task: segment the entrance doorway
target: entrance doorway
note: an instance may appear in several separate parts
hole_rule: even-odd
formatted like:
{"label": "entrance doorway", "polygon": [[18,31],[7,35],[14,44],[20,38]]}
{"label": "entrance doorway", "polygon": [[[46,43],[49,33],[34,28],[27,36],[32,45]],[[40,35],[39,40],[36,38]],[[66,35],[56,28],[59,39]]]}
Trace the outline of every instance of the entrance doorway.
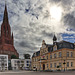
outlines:
{"label": "entrance doorway", "polygon": [[45,70],[45,64],[43,64],[43,70]]}

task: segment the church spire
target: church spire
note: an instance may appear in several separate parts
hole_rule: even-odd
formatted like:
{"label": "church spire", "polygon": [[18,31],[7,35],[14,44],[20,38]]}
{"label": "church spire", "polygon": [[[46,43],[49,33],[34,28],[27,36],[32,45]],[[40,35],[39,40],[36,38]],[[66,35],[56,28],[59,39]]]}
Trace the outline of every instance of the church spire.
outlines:
{"label": "church spire", "polygon": [[3,23],[9,23],[8,20],[8,15],[6,3],[5,1],[5,8],[4,12]]}

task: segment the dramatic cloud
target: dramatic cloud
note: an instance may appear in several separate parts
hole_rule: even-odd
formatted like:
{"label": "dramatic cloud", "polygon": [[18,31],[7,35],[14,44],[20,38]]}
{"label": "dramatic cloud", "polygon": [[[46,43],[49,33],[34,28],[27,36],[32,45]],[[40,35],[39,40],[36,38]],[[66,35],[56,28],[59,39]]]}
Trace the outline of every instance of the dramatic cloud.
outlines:
{"label": "dramatic cloud", "polygon": [[[54,31],[58,39],[58,41],[59,41],[65,38],[69,38],[68,35],[63,36],[62,34],[66,33],[69,34],[75,34],[74,28],[75,26],[75,4],[74,0],[7,0],[7,5],[9,18],[10,26],[11,24],[11,29],[14,34],[14,40],[15,46],[20,55],[21,58],[24,53],[30,53],[32,56],[32,54],[40,49],[42,42],[43,39],[47,42],[45,43],[52,44],[53,41],[52,41],[54,33]],[[55,19],[51,17],[50,9],[54,6],[59,7],[60,7],[62,12],[60,13],[62,14],[60,18],[62,18],[58,21]],[[4,10],[5,0],[0,0],[0,25],[1,25],[3,17]],[[71,37],[74,39],[74,36]]]}

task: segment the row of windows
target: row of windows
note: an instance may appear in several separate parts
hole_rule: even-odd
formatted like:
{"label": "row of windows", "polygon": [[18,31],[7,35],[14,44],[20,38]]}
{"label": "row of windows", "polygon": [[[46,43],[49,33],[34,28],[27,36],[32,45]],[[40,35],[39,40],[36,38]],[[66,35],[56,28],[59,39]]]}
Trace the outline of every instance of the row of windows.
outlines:
{"label": "row of windows", "polygon": [[[67,57],[69,57],[70,56],[70,52],[67,52]],[[62,55],[61,51],[60,53],[59,51],[59,57],[63,56]],[[55,52],[54,57],[55,59],[57,56]],[[71,52],[71,56],[72,58],[73,56],[73,52]],[[52,55],[50,55],[50,59],[52,59]]]}
{"label": "row of windows", "polygon": [[15,63],[24,63],[24,61],[19,61],[15,60]]}
{"label": "row of windows", "polygon": [[[68,56],[73,57],[73,52],[69,53],[71,52],[67,52],[67,57],[70,57]],[[62,53],[60,51],[58,56],[59,58],[62,57]],[[38,61],[40,59],[36,58],[32,61]],[[57,54],[55,52],[54,57],[55,58],[57,58]],[[51,53],[50,58],[51,60],[53,57]],[[45,59],[45,55],[43,56],[42,57],[44,59]],[[46,59],[48,59],[48,56],[46,56]],[[41,59],[41,56],[40,58]]]}
{"label": "row of windows", "polygon": [[[70,52],[67,52],[67,57],[69,57],[70,56]],[[71,57],[73,57],[73,52],[71,52]]]}
{"label": "row of windows", "polygon": [[[73,67],[73,62],[71,62],[71,64],[68,62],[63,65],[67,64],[67,67],[71,67],[69,66]],[[61,64],[60,62],[58,66],[55,62],[54,65],[55,68],[63,66]],[[50,68],[54,67],[53,66],[52,62],[50,65]]]}
{"label": "row of windows", "polygon": [[[51,62],[50,64],[50,68],[54,68],[52,67],[57,68],[63,67],[62,66],[62,64],[60,62],[58,66],[57,63],[52,64]],[[73,67],[73,63],[72,61],[70,65],[70,62],[65,63],[67,64],[67,67]],[[47,63],[47,68],[49,68],[49,65]],[[37,67],[37,65],[33,65],[36,67]],[[63,63],[63,65],[64,65],[64,64]],[[41,67],[41,66],[40,65],[40,67]]]}

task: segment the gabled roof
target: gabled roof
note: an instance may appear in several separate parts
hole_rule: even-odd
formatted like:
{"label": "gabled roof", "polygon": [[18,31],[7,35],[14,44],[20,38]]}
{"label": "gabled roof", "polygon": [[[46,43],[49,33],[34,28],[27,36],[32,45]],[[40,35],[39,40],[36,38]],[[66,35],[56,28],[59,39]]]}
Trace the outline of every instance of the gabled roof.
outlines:
{"label": "gabled roof", "polygon": [[[63,48],[74,49],[74,43],[68,42],[63,40],[59,42],[56,42],[57,47],[57,51],[58,50]],[[52,52],[53,50],[53,46],[55,45],[47,44],[46,43],[46,47],[48,47],[48,52]],[[40,54],[40,50],[36,52],[36,56],[39,56]],[[34,58],[35,54],[35,52],[33,55]]]}

